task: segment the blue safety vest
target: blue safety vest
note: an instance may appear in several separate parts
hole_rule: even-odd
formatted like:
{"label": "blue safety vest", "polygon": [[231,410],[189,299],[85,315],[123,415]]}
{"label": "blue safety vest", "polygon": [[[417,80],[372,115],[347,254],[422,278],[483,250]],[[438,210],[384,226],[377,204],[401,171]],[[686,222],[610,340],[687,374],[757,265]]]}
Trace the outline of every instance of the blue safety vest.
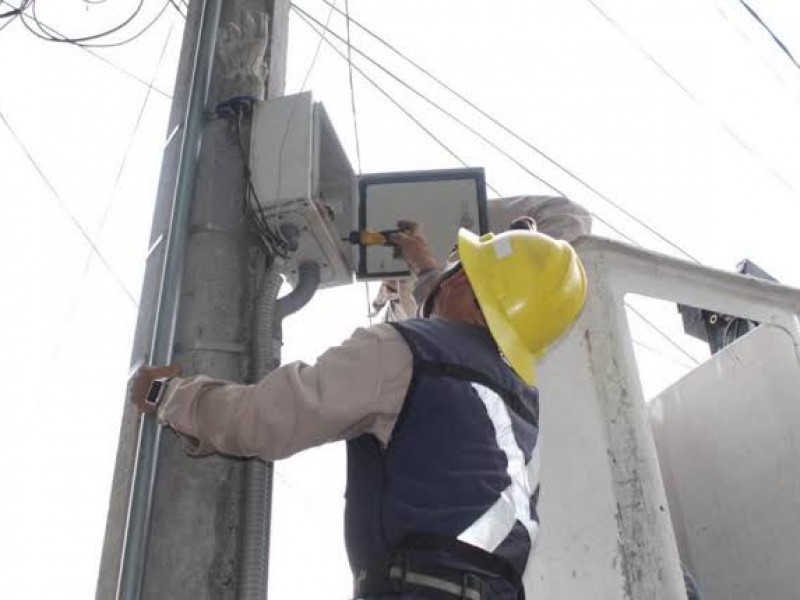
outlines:
{"label": "blue safety vest", "polygon": [[[411,384],[388,446],[384,448],[373,435],[363,435],[348,442],[348,476],[345,516],[345,536],[351,568],[356,576],[381,557],[423,534],[425,548],[419,550],[433,561],[448,560],[447,543],[438,552],[429,540],[451,540],[508,564],[518,579],[522,576],[538,527],[536,508],[539,487],[538,424],[538,390],[524,384],[502,358],[487,329],[440,319],[413,319],[393,324],[410,347],[414,360]],[[468,567],[469,555],[460,554],[456,564]]]}

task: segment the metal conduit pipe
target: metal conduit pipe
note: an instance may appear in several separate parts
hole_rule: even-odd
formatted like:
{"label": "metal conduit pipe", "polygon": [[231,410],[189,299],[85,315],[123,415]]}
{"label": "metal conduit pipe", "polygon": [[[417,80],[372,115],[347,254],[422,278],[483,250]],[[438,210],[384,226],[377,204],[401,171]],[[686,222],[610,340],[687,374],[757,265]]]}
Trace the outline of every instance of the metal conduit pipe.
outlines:
{"label": "metal conduit pipe", "polygon": [[[203,112],[208,98],[221,4],[221,0],[205,0],[201,9],[198,41],[195,49],[186,111],[182,126],[183,135],[180,147],[171,218],[166,235],[166,245],[149,359],[151,364],[166,365],[172,362],[181,286],[189,225],[189,221],[203,128]],[[126,520],[116,595],[118,600],[138,600],[142,593],[148,541],[162,427],[157,422],[154,414],[146,414],[141,417]]]}
{"label": "metal conduit pipe", "polygon": [[277,301],[276,316],[276,329],[280,331],[282,322],[284,318],[298,311],[306,305],[311,299],[318,288],[320,281],[321,273],[319,264],[314,261],[309,260],[300,264],[298,270],[298,282],[294,289],[288,294]]}
{"label": "metal conduit pipe", "polygon": [[[240,549],[240,571],[237,596],[240,600],[264,600],[267,596],[271,504],[273,473],[273,465],[258,459],[252,459],[246,464],[242,503],[242,516],[243,520]],[[298,282],[294,289],[283,298],[277,299],[282,281],[278,267],[274,265],[268,270],[263,281],[256,308],[256,322],[253,353],[255,381],[260,379],[280,364],[280,336],[282,320],[307,304],[317,290],[320,280],[320,267],[315,261],[305,261],[299,267]]]}
{"label": "metal conduit pipe", "polygon": [[[264,600],[267,596],[269,537],[272,469],[271,465],[259,459],[249,459],[245,466],[242,498],[241,533],[239,551],[239,574],[236,597],[242,600]],[[253,380],[257,381],[277,366],[281,357],[274,350],[273,340],[275,336],[275,308],[282,281],[279,265],[272,265],[264,274],[255,311],[255,326],[253,338]]]}

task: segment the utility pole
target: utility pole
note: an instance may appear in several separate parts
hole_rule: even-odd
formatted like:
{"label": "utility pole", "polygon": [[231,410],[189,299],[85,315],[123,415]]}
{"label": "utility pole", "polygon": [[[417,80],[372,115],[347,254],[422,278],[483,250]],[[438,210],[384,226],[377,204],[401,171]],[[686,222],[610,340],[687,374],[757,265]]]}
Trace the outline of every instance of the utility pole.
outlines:
{"label": "utility pole", "polygon": [[[258,99],[283,95],[289,0],[195,0],[190,3],[160,179],[131,363],[179,362],[185,375],[200,373],[227,380],[244,381],[252,371],[250,347],[256,289],[263,265],[241,207],[245,186],[241,149],[228,121],[211,116],[216,105],[238,95]],[[242,502],[246,461],[221,457],[193,458],[186,455],[177,436],[146,417],[140,427],[140,416],[126,405],[122,422],[96,595],[97,599],[180,598],[241,598],[238,588],[241,557]]]}

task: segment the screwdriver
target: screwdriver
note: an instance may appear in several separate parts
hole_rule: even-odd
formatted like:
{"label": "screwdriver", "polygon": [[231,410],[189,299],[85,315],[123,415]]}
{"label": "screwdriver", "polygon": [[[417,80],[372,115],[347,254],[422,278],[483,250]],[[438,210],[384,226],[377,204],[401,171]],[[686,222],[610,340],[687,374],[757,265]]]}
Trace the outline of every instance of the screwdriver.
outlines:
{"label": "screwdriver", "polygon": [[342,241],[348,241],[352,244],[357,244],[363,246],[370,246],[381,245],[390,246],[394,245],[389,238],[392,234],[400,233],[401,229],[392,229],[379,231],[369,230],[353,231],[346,237],[342,238]]}

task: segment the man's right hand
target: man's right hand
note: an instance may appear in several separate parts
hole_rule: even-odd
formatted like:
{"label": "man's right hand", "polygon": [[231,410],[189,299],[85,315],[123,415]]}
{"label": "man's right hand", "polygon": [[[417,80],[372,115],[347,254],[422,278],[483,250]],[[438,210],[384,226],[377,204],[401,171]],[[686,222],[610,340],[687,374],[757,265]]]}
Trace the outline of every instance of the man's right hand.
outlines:
{"label": "man's right hand", "polygon": [[432,268],[438,268],[439,266],[435,258],[434,258],[427,240],[422,233],[420,224],[412,221],[402,220],[397,222],[398,227],[401,231],[390,236],[389,240],[399,248],[412,273],[416,276],[422,271]]}
{"label": "man's right hand", "polygon": [[145,401],[149,390],[153,381],[162,378],[169,378],[178,376],[182,370],[179,365],[175,364],[170,366],[160,367],[141,366],[136,369],[129,380],[127,391],[127,400],[140,412],[144,413],[153,411],[157,408]]}

